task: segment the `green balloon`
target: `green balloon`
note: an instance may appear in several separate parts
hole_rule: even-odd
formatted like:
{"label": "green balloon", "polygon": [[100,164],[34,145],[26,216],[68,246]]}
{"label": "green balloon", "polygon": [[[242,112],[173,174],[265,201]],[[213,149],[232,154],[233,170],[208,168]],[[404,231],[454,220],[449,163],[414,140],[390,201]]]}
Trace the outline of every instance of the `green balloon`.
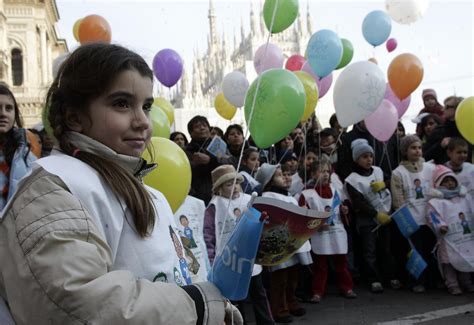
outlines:
{"label": "green balloon", "polygon": [[[264,4],[263,11],[263,15],[266,27],[271,33],[278,33],[283,31],[289,27],[295,20],[298,14],[299,5],[298,0],[266,0]],[[272,24],[272,19],[275,8],[277,6],[273,24],[273,27]],[[272,26],[271,30],[270,29],[271,25]]]}
{"label": "green balloon", "polygon": [[168,118],[166,114],[162,109],[157,106],[153,105],[150,114],[153,130],[152,136],[155,137],[161,137],[169,139],[170,133],[171,133],[170,128],[170,126]]}
{"label": "green balloon", "polygon": [[[244,109],[246,121],[253,139],[256,145],[261,148],[266,148],[288,135],[291,131],[299,122],[305,110],[306,98],[304,86],[294,73],[285,69],[271,69],[264,72],[253,82],[248,91],[246,96]],[[250,123],[250,116],[254,99],[256,93],[255,105]],[[257,90],[257,85],[259,78],[260,80]]]}
{"label": "green balloon", "polygon": [[341,60],[339,64],[336,68],[336,70],[344,67],[349,64],[353,57],[353,48],[352,44],[349,40],[342,38],[341,37],[341,41],[343,46],[343,54]]}

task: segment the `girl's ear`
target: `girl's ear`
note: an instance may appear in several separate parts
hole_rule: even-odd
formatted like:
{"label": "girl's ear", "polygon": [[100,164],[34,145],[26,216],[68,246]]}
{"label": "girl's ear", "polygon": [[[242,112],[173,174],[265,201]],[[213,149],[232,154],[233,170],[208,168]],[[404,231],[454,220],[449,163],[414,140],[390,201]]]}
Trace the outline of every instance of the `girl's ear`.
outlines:
{"label": "girl's ear", "polygon": [[65,122],[68,128],[73,131],[81,133],[83,130],[83,116],[81,116],[75,111],[71,109],[67,109],[66,111]]}

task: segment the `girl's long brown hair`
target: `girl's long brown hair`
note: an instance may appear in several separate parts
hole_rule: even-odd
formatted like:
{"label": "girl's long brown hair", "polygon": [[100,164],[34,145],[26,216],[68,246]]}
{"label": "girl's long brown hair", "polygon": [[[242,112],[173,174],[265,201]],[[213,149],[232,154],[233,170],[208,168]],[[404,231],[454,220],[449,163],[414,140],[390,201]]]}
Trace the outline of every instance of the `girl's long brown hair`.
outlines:
{"label": "girl's long brown hair", "polygon": [[71,111],[80,114],[88,114],[88,108],[91,102],[105,92],[120,73],[127,70],[135,70],[143,76],[153,80],[153,73],[144,60],[137,54],[120,46],[100,43],[81,46],[72,53],[61,66],[47,94],[47,106],[49,110],[48,118],[60,148],[64,153],[75,157],[89,165],[95,169],[111,189],[117,198],[122,199],[130,210],[136,230],[141,237],[149,236],[155,225],[155,212],[151,197],[139,179],[130,172],[111,160],[88,152],[78,151],[68,139],[67,132],[71,131],[65,118]]}

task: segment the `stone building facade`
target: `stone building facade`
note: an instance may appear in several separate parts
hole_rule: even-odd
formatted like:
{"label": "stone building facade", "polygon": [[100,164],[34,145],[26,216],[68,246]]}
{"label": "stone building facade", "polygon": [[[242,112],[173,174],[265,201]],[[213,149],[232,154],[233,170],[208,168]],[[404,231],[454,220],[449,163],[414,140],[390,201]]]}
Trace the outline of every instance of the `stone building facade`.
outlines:
{"label": "stone building facade", "polygon": [[55,0],[0,0],[0,82],[6,83],[12,90],[15,95],[24,119],[25,125],[29,127],[40,121],[46,93],[49,85],[53,78],[52,68],[54,59],[61,54],[67,52],[68,48],[65,40],[60,38],[56,24],[59,19],[59,15]]}

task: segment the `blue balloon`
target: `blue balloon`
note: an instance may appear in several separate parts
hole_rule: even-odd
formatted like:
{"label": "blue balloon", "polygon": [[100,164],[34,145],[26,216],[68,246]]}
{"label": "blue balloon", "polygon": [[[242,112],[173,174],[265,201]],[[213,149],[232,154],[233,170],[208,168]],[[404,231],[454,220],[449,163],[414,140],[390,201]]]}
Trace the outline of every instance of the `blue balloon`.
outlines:
{"label": "blue balloon", "polygon": [[363,35],[367,42],[375,47],[383,43],[387,40],[390,35],[392,26],[390,16],[385,12],[380,10],[376,10],[371,12],[365,17],[362,25],[362,29]]}
{"label": "blue balloon", "polygon": [[313,71],[318,77],[322,78],[328,75],[338,66],[343,54],[343,45],[338,35],[334,32],[330,30],[320,30],[311,36],[307,48],[307,59]]}

